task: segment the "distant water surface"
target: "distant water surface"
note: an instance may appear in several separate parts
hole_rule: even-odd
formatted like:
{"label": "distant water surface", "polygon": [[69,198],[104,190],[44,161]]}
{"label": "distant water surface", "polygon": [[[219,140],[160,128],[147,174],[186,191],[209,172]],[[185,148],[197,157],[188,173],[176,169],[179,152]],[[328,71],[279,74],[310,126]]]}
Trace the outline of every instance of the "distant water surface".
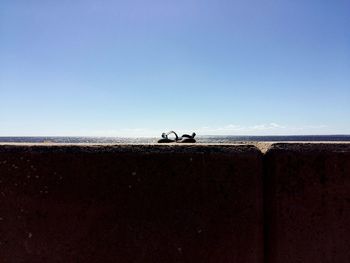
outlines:
{"label": "distant water surface", "polygon": [[[266,141],[270,142],[285,141],[308,141],[312,142],[319,141],[350,141],[350,135],[307,135],[301,136],[296,136],[200,136],[196,137],[197,142],[204,143],[224,143],[247,142],[262,142]],[[0,142],[7,142],[30,143],[155,143],[159,138],[152,137],[142,138],[109,137],[0,137]]]}

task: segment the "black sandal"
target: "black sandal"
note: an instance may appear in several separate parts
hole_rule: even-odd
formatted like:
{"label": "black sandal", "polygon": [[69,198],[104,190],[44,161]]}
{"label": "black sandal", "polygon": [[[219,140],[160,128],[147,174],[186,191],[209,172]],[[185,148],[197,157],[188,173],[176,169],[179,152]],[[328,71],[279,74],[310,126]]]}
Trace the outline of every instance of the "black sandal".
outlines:
{"label": "black sandal", "polygon": [[192,135],[185,134],[181,136],[181,138],[176,142],[183,143],[194,143],[197,141],[193,138],[196,136],[196,133],[193,132]]}
{"label": "black sandal", "polygon": [[[179,139],[178,135],[173,131],[171,131],[167,133],[162,133],[162,139],[158,140],[158,143],[166,143],[177,142]],[[175,135],[175,139],[169,139],[168,136],[169,135],[171,134],[174,134]]]}
{"label": "black sandal", "polygon": [[[162,133],[162,139],[158,140],[158,143],[170,143],[174,142],[183,143],[194,143],[197,141],[193,138],[196,136],[196,133],[192,133],[192,135],[185,134],[183,135],[179,138],[177,134],[173,131],[171,131],[167,133]],[[175,135],[175,139],[170,139],[169,140],[168,135],[173,134]]]}

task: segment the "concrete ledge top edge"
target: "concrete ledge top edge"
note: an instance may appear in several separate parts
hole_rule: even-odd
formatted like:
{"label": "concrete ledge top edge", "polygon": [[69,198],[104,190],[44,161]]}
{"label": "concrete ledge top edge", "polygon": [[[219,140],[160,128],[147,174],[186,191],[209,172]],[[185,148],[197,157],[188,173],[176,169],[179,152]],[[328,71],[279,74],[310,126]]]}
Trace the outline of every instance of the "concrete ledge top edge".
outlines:
{"label": "concrete ledge top edge", "polygon": [[88,144],[52,144],[12,143],[0,143],[0,153],[19,152],[31,152],[29,153],[38,152],[62,152],[73,153],[77,152],[100,153],[108,152],[123,153],[254,153],[261,154],[261,152],[255,145],[245,144]]}
{"label": "concrete ledge top edge", "polygon": [[348,142],[300,142],[296,143],[275,143],[271,144],[266,153],[275,152],[286,152],[284,151],[293,152],[325,152],[323,151],[332,152],[350,152],[350,143]]}
{"label": "concrete ledge top edge", "polygon": [[190,144],[172,143],[168,144],[148,143],[133,143],[129,144],[107,143],[15,143],[8,142],[4,143],[0,143],[0,153],[3,152],[129,152],[152,153],[168,152],[175,153],[198,153],[211,152],[242,153],[257,152],[265,154],[271,152],[283,152],[287,151],[302,152],[328,151],[333,152],[350,152],[350,142],[272,142],[220,143],[200,143]]}

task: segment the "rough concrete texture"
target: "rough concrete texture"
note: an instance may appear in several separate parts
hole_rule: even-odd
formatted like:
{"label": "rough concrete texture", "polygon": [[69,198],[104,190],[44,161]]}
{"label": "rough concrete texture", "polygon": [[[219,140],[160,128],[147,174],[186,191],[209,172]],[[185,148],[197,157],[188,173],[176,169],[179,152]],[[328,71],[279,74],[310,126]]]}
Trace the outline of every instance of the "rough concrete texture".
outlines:
{"label": "rough concrete texture", "polygon": [[265,262],[271,263],[308,262],[324,263],[329,262],[350,263],[350,144],[274,144],[265,156],[265,173],[264,177],[265,193],[265,247],[266,255]]}
{"label": "rough concrete texture", "polygon": [[[263,261],[262,204],[262,153],[252,146],[129,146],[31,146],[1,145],[0,150],[0,261],[13,263],[100,262],[236,262],[256,263]],[[349,166],[342,163],[342,153],[333,158],[339,166],[348,170]],[[325,172],[325,187],[333,186],[331,176]],[[330,187],[324,202],[334,202],[329,196],[336,198]],[[340,169],[338,179],[348,183],[345,172]],[[337,211],[337,218],[348,218],[348,211]],[[339,224],[349,236],[349,227]],[[343,199],[343,208],[349,206]],[[341,191],[344,186],[337,186]],[[325,213],[329,210],[320,210]]]}

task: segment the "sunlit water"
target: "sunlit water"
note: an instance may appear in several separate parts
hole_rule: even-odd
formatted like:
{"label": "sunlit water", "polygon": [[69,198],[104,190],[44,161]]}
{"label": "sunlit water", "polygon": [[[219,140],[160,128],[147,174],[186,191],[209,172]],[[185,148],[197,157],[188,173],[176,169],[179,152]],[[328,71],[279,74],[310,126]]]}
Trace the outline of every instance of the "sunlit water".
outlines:
{"label": "sunlit water", "polygon": [[[266,141],[270,142],[285,141],[350,141],[350,135],[321,135],[323,136],[315,135],[309,135],[305,136],[197,136],[196,138],[197,142],[202,143],[224,143],[247,142],[262,142]],[[140,138],[109,137],[0,137],[0,142],[11,142],[34,143],[113,143],[156,143],[159,138],[154,137]]]}

